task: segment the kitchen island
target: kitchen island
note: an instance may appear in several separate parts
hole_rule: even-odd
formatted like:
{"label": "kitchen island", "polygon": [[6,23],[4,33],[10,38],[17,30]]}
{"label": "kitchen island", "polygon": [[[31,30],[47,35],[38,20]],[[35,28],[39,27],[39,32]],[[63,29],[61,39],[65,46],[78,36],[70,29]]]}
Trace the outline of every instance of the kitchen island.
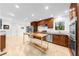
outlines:
{"label": "kitchen island", "polygon": [[45,53],[45,52],[48,48],[48,42],[45,43],[47,44],[42,44],[46,41],[43,40],[45,36],[46,37],[48,34],[41,33],[33,32],[31,33],[24,33],[30,37],[30,42],[32,45],[40,50]]}

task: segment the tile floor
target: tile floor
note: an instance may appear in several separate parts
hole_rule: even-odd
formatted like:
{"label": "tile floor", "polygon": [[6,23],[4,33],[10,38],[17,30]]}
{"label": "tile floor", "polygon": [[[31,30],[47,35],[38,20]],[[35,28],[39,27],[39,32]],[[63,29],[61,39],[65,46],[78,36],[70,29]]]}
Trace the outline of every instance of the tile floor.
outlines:
{"label": "tile floor", "polygon": [[60,46],[55,44],[49,43],[49,47],[47,51],[46,50],[46,54],[44,53],[43,53],[31,45],[29,43],[29,37],[28,36],[24,36],[26,37],[25,42],[25,44],[23,44],[23,36],[7,36],[6,43],[7,46],[6,47],[7,54],[3,55],[4,56],[70,56],[71,54],[69,49],[65,47]]}

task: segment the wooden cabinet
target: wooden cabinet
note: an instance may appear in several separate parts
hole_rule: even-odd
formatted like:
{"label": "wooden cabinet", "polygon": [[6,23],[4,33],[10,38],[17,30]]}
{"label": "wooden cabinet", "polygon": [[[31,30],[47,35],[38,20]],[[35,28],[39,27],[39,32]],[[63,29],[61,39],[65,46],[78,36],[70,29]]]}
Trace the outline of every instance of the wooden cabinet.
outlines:
{"label": "wooden cabinet", "polygon": [[70,6],[70,10],[72,11],[69,12],[70,18],[71,21],[73,18],[74,17],[78,16],[77,15],[77,10],[76,12],[77,8],[77,4],[76,3],[72,3]]}
{"label": "wooden cabinet", "polygon": [[50,21],[47,21],[48,28],[53,28],[53,20],[48,20]]}
{"label": "wooden cabinet", "polygon": [[33,26],[37,26],[37,22],[35,21],[30,24]]}
{"label": "wooden cabinet", "polygon": [[59,39],[60,41],[60,36],[58,35],[53,35],[53,43],[59,44],[60,43]]}
{"label": "wooden cabinet", "polygon": [[43,26],[48,26],[48,28],[53,28],[53,20],[51,19],[47,20],[43,20],[39,22],[38,21],[38,26],[42,25]]}
{"label": "wooden cabinet", "polygon": [[38,26],[42,25],[41,24],[40,20],[38,23]]}
{"label": "wooden cabinet", "polygon": [[38,26],[47,26],[49,28],[53,28],[53,24],[54,18],[47,18],[49,19],[44,19],[39,21],[35,21],[31,22],[31,24],[34,28],[34,32],[36,32],[38,30]]}
{"label": "wooden cabinet", "polygon": [[69,41],[69,39],[67,35],[55,35],[57,34],[53,35],[53,43],[66,47],[68,47],[69,43],[68,39]]}
{"label": "wooden cabinet", "polygon": [[37,32],[38,28],[38,22],[35,21],[31,23],[31,26],[33,26],[33,32]]}
{"label": "wooden cabinet", "polygon": [[45,21],[39,21],[38,24],[38,26],[43,25],[41,26],[45,25]]}
{"label": "wooden cabinet", "polygon": [[6,39],[5,35],[0,35],[0,49],[2,52],[4,48],[5,50],[6,41],[5,43]]}
{"label": "wooden cabinet", "polygon": [[79,56],[79,3],[77,3],[77,56]]}
{"label": "wooden cabinet", "polygon": [[77,29],[76,32],[77,30],[76,34],[77,32],[76,37],[77,35],[76,40],[76,46],[77,44],[76,49],[76,55],[79,56],[79,3],[72,3],[71,2],[70,9],[75,8],[75,14],[73,15],[71,11],[70,14],[71,15],[70,18],[71,21],[73,17],[76,16],[77,16],[77,27],[76,25]]}

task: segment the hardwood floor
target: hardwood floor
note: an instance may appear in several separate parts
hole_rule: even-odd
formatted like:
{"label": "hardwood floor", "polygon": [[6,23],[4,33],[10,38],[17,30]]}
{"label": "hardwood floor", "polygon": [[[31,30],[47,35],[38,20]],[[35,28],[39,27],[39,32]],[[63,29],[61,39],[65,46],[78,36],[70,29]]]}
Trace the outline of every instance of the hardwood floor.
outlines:
{"label": "hardwood floor", "polygon": [[[26,36],[25,44],[23,44],[23,36],[7,36],[6,42],[7,40],[6,45],[7,45],[6,48],[7,54],[3,55],[4,56],[71,56],[70,50],[68,48],[60,46],[55,44],[49,43],[49,47],[47,48],[49,48],[44,55],[44,53],[42,53],[42,52],[31,45],[29,43],[29,38],[30,37]],[[35,41],[37,42],[36,39]]]}

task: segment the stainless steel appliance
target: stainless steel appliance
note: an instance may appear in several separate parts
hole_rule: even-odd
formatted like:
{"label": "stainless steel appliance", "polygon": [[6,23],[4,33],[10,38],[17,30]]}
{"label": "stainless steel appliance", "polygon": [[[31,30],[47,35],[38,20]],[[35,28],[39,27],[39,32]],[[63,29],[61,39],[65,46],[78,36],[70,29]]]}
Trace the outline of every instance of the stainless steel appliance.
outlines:
{"label": "stainless steel appliance", "polygon": [[77,28],[76,30],[77,26],[76,28],[77,24],[77,18],[74,18],[70,23],[70,47],[73,55],[75,56],[76,54],[76,32]]}
{"label": "stainless steel appliance", "polygon": [[53,42],[52,37],[53,39],[52,34],[48,34],[47,38],[45,39],[49,42]]}
{"label": "stainless steel appliance", "polygon": [[2,29],[2,19],[0,17],[0,29]]}
{"label": "stainless steel appliance", "polygon": [[26,32],[30,33],[33,32],[33,27],[31,26],[27,26],[26,28]]}

